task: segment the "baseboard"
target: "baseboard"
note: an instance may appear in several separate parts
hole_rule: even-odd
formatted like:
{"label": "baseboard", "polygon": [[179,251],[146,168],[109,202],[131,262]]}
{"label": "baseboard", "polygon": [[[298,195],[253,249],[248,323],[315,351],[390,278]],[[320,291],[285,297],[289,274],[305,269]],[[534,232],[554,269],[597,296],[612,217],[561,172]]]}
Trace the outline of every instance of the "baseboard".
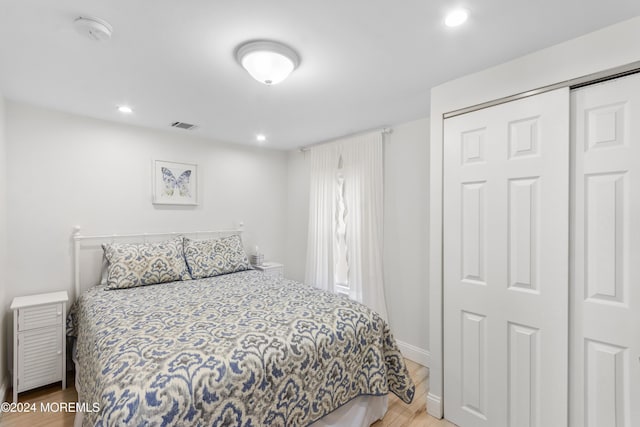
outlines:
{"label": "baseboard", "polygon": [[432,416],[439,419],[443,418],[443,412],[442,401],[441,397],[430,393],[428,393],[427,398],[427,413]]}
{"label": "baseboard", "polygon": [[404,342],[399,340],[395,340],[401,352],[404,357],[421,365],[428,367],[430,367],[431,357],[429,351],[415,346]]}

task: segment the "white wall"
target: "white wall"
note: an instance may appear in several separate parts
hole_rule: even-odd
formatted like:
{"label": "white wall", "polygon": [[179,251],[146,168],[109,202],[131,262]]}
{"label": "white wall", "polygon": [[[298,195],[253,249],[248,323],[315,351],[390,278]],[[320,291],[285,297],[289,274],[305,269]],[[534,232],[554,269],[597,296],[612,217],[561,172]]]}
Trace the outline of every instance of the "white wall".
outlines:
{"label": "white wall", "polygon": [[[226,144],[199,138],[186,132],[170,131],[164,132],[102,121],[35,107],[8,101],[6,105],[8,157],[8,219],[9,269],[7,277],[7,301],[18,295],[66,289],[72,291],[71,234],[73,225],[81,225],[84,233],[89,234],[216,229],[234,227],[240,219],[245,223],[245,246],[259,245],[269,258],[284,259],[284,248],[286,185],[286,152]],[[199,163],[200,205],[196,207],[174,206],[157,207],[151,204],[151,158]]]}
{"label": "white wall", "polygon": [[429,118],[393,126],[393,133],[387,137],[385,144],[384,255],[385,292],[390,323],[395,336],[399,342],[404,355],[420,363],[428,364],[429,337],[428,332],[428,264],[424,261],[428,256],[427,228],[428,224],[428,176]]}
{"label": "white wall", "polygon": [[430,222],[429,227],[430,299],[429,312],[431,361],[430,386],[427,405],[429,413],[435,416],[443,416],[442,395],[443,386],[442,367],[442,251],[442,154],[443,126],[442,115],[447,112],[488,101],[613,68],[640,60],[640,16],[621,23],[537,52],[495,67],[444,84],[431,90],[430,173]]}
{"label": "white wall", "polygon": [[9,305],[7,295],[7,290],[9,283],[7,275],[7,200],[6,195],[7,173],[5,123],[5,101],[0,93],[0,311],[0,401],[4,400],[5,387],[7,386],[8,378],[6,374],[6,365],[5,361],[6,349],[8,320],[5,320],[11,317],[8,311]]}
{"label": "white wall", "polygon": [[309,213],[309,188],[310,184],[309,163],[309,153],[296,150],[288,152],[287,165],[287,210],[286,215],[287,219],[286,244],[286,276],[304,283],[307,245],[307,232]]}
{"label": "white wall", "polygon": [[[384,258],[385,282],[385,293],[390,325],[404,355],[424,364],[429,364],[428,342],[428,284],[427,253],[428,195],[426,191],[428,180],[429,119],[424,119],[395,126],[385,145]],[[288,153],[288,181],[286,266],[287,276],[303,281],[306,259],[307,232],[309,201],[309,155],[296,150]]]}

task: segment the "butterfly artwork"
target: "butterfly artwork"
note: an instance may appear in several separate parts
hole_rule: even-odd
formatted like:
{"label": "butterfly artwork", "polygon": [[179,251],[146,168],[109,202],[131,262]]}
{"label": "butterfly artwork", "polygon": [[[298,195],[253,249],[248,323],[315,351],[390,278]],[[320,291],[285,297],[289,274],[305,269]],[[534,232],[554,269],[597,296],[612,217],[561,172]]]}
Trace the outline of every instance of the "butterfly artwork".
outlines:
{"label": "butterfly artwork", "polygon": [[181,197],[192,197],[189,189],[189,184],[192,171],[188,169],[181,173],[178,178],[175,177],[171,170],[165,167],[161,167],[162,174],[162,178],[164,183],[164,194],[169,197],[174,195],[175,190],[177,189]]}
{"label": "butterfly artwork", "polygon": [[160,204],[197,205],[197,170],[198,166],[195,164],[154,160],[154,175],[153,204]]}

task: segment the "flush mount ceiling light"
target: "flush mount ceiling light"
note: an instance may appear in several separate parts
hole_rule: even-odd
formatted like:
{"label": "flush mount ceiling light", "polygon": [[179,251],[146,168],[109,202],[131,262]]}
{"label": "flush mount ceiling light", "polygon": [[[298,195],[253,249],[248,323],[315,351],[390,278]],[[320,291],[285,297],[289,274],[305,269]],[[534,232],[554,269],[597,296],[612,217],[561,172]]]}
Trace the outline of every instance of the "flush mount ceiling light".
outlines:
{"label": "flush mount ceiling light", "polygon": [[456,27],[463,24],[468,18],[468,10],[461,8],[454,10],[447,14],[444,21],[446,26],[451,27]]}
{"label": "flush mount ceiling light", "polygon": [[125,114],[129,114],[133,112],[133,109],[130,107],[126,105],[121,105],[117,107],[118,111]]}
{"label": "flush mount ceiling light", "polygon": [[257,134],[256,136],[256,140],[259,142],[265,142],[266,140],[266,136],[263,134]]}
{"label": "flush mount ceiling light", "polygon": [[90,17],[84,17],[80,16],[74,20],[74,26],[79,33],[95,41],[106,41],[110,39],[112,34],[113,29],[111,25],[107,22],[98,18]]}
{"label": "flush mount ceiling light", "polygon": [[246,42],[239,46],[236,51],[236,59],[247,71],[252,77],[258,81],[267,85],[273,85],[281,82],[294,70],[299,66],[300,59],[297,53],[291,48],[278,42],[263,40]]}

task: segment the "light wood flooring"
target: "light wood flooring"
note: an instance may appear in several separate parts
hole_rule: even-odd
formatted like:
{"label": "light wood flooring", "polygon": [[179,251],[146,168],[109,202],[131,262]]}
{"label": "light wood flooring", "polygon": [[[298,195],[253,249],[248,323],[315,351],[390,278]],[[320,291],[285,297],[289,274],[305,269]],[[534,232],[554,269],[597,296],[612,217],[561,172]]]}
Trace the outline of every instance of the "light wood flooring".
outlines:
{"label": "light wood flooring", "polygon": [[[413,402],[409,405],[402,402],[394,395],[390,393],[388,411],[383,419],[373,424],[372,427],[456,427],[452,423],[434,418],[426,413],[426,401],[428,382],[428,369],[410,360],[406,360],[410,374],[416,386],[416,392]],[[43,413],[39,411],[34,413],[10,413],[0,414],[0,426],[5,427],[72,427],[75,413],[71,412],[55,412]],[[20,394],[19,401],[24,402],[35,403],[39,410],[40,403],[55,402],[77,402],[77,394],[73,381],[73,377],[69,375],[67,389],[63,391],[60,387],[60,383]],[[12,395],[8,392],[6,401],[11,401]]]}

